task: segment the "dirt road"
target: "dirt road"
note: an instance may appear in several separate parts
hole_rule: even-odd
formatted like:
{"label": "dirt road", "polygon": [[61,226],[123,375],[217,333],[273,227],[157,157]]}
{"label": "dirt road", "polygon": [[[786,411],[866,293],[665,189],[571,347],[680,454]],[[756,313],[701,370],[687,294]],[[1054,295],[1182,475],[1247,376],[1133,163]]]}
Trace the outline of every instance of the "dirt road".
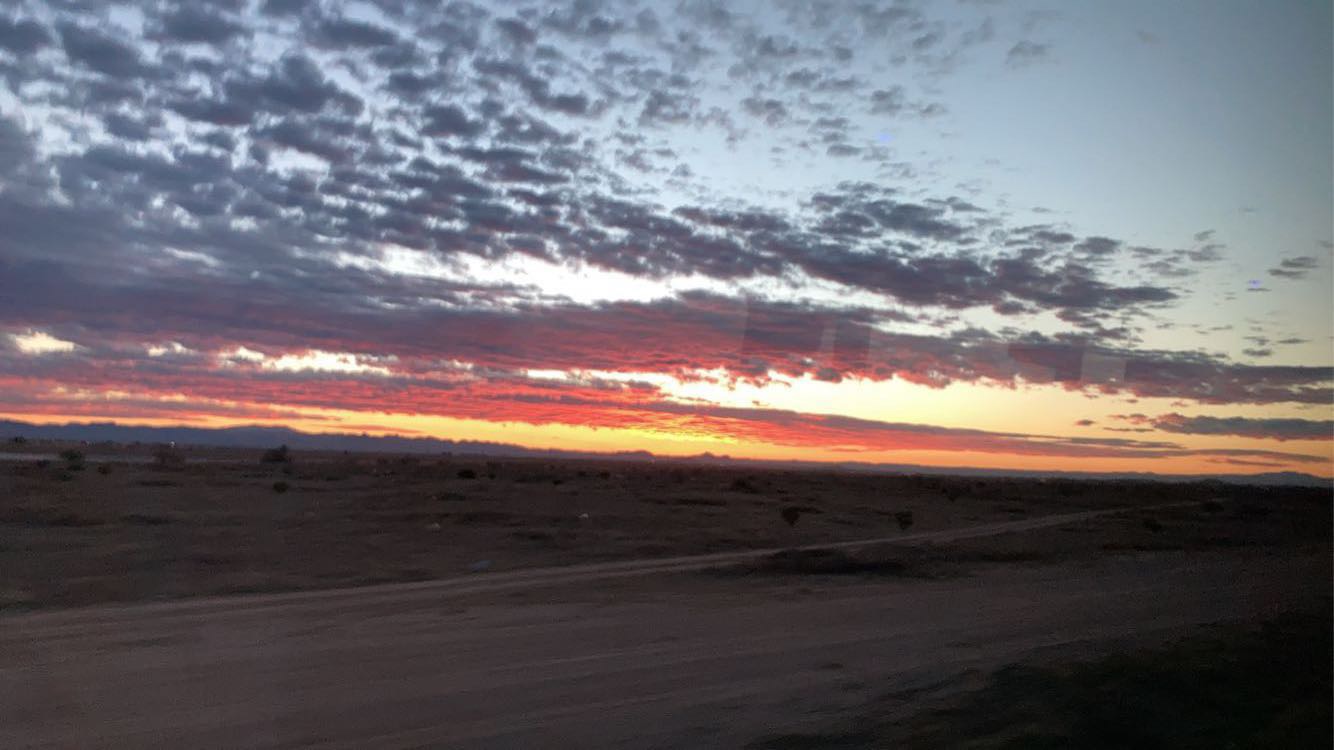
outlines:
{"label": "dirt road", "polygon": [[[20,615],[0,618],[0,746],[7,747],[650,747],[734,747],[772,731],[795,731],[876,694],[938,683],[969,669],[1014,661],[1048,645],[1172,634],[1199,623],[1255,619],[1316,601],[1328,592],[1328,560],[1221,553],[1205,557],[1174,555],[1108,560],[1085,566],[993,568],[977,576],[946,581],[890,580],[826,587],[795,580],[702,585],[696,577],[675,575],[645,595],[607,577],[625,574],[628,563],[487,579],[302,594],[258,596]],[[476,598],[487,586],[500,587],[484,600]]]}

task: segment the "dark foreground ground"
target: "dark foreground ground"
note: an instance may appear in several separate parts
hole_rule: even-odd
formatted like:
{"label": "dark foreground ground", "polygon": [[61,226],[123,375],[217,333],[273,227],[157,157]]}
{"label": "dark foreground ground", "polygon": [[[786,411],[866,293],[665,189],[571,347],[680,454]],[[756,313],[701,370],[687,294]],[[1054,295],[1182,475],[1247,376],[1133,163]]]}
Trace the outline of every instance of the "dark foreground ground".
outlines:
{"label": "dark foreground ground", "polygon": [[[215,747],[979,747],[1329,747],[1331,506],[1329,492],[1197,485],[867,476],[644,464],[313,456],[263,464],[259,452],[192,453],[212,461],[167,465],[69,460],[0,462],[0,746]],[[798,547],[872,538],[884,543],[831,549]]]}

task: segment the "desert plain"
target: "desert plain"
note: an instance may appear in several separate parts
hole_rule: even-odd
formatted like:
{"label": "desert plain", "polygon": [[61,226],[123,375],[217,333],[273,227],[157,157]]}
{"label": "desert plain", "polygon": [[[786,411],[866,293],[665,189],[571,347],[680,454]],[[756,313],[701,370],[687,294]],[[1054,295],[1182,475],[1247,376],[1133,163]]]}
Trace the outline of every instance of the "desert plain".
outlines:
{"label": "desert plain", "polygon": [[0,745],[7,747],[981,747],[1329,747],[1331,504],[1329,489],[1224,483],[888,474],[719,462],[513,458],[33,443],[10,447],[0,466]]}

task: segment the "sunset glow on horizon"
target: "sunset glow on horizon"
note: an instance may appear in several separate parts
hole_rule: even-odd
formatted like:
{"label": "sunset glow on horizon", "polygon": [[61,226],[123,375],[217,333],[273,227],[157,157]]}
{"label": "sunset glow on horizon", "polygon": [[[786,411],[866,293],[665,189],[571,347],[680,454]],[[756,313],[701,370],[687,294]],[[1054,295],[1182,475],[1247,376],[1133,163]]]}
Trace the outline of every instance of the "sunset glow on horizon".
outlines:
{"label": "sunset glow on horizon", "polygon": [[1061,3],[836,5],[816,12],[802,4],[527,2],[504,8],[464,3],[247,1],[163,9],[136,3],[77,6],[23,0],[0,14],[0,417],[35,423],[288,427],[307,432],[413,436],[595,452],[1097,472],[1334,474],[1334,345],[1330,7],[1317,4],[1130,3],[1093,7]]}

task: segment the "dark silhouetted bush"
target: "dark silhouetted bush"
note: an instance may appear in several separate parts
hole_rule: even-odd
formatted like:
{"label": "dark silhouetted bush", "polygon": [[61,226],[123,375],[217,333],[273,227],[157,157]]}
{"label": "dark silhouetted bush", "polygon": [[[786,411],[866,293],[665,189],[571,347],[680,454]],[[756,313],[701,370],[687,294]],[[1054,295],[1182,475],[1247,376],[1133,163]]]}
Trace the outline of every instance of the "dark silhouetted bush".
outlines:
{"label": "dark silhouetted bush", "polygon": [[913,512],[909,511],[895,512],[894,517],[898,525],[901,530],[906,530],[912,526],[914,522]]}
{"label": "dark silhouetted bush", "polygon": [[97,468],[97,472],[102,475],[108,475],[112,473],[112,467],[108,464],[100,464]]}
{"label": "dark silhouetted bush", "polygon": [[732,481],[728,488],[732,491],[737,492],[757,493],[758,489],[753,485],[749,478],[743,477],[738,477]]}
{"label": "dark silhouetted bush", "polygon": [[290,485],[286,481],[278,480],[272,486],[274,492],[281,494],[286,492],[290,489]]}
{"label": "dark silhouetted bush", "polygon": [[458,470],[457,474],[458,478],[471,480],[477,478],[477,473],[474,469],[468,468]]}
{"label": "dark silhouetted bush", "polygon": [[801,515],[801,512],[799,508],[792,506],[786,506],[781,511],[781,515],[784,521],[790,526],[795,526]]}
{"label": "dark silhouetted bush", "polygon": [[1143,526],[1148,530],[1155,533],[1162,531],[1164,527],[1161,522],[1154,518],[1145,518],[1143,521]]}
{"label": "dark silhouetted bush", "polygon": [[66,449],[59,454],[60,458],[72,466],[80,465],[84,462],[85,456],[81,451],[74,449]]}
{"label": "dark silhouetted bush", "polygon": [[284,444],[279,447],[265,451],[261,458],[261,462],[266,463],[285,463],[291,461],[290,452],[288,446]]}
{"label": "dark silhouetted bush", "polygon": [[154,462],[157,466],[162,467],[175,466],[183,464],[185,460],[183,455],[171,446],[162,446],[155,450],[153,454]]}

